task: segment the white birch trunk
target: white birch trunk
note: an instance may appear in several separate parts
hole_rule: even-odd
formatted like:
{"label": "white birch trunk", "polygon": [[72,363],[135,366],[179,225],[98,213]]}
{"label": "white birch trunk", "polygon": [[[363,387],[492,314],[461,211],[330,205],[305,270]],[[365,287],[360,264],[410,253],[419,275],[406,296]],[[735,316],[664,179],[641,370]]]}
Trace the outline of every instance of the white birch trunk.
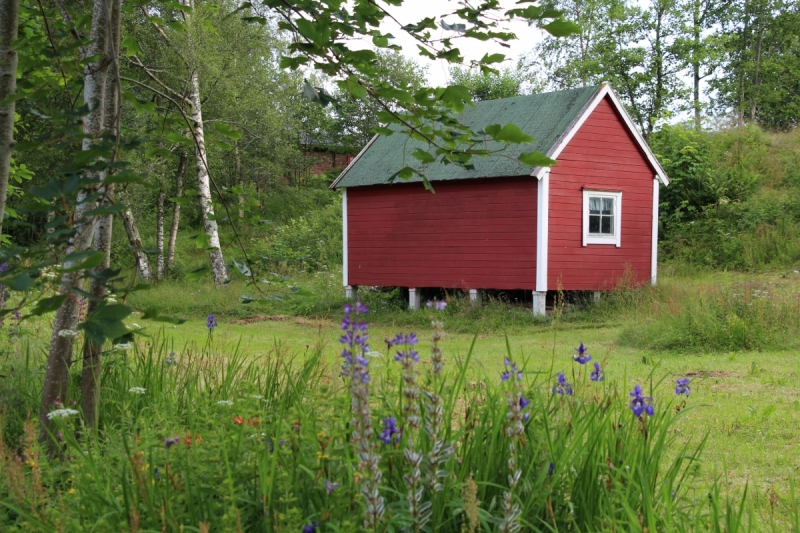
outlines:
{"label": "white birch trunk", "polygon": [[152,278],[152,273],[147,256],[142,249],[143,245],[133,214],[128,203],[126,201],[126,207],[121,213],[121,217],[123,221],[132,251],[135,259],[138,271],[141,277],[142,281],[147,282]]}
{"label": "white birch trunk", "polygon": [[[87,428],[96,429],[98,420],[97,413],[98,409],[103,346],[87,338],[84,347],[81,382],[82,402],[85,424]],[[103,116],[103,130],[115,136],[119,130],[119,87],[116,67],[106,77]],[[99,216],[94,235],[94,250],[105,253],[104,262],[93,270],[97,274],[110,267],[110,256],[113,222],[113,215]],[[113,55],[114,65],[118,65],[120,38],[121,10],[121,0],[110,0],[110,25],[111,33],[108,52]],[[107,290],[104,280],[93,278],[90,287],[90,293],[97,299],[88,301],[87,316],[94,311],[100,301],[106,296]],[[114,186],[112,182],[103,191],[105,204],[114,203]]]}
{"label": "white birch trunk", "polygon": [[157,259],[156,279],[161,280],[164,275],[164,269],[165,265],[164,256],[164,206],[165,194],[163,190],[161,190],[158,195],[157,204],[157,224],[156,247],[158,252]]}
{"label": "white birch trunk", "polygon": [[[57,311],[53,323],[53,330],[46,368],[39,416],[40,424],[40,441],[47,446],[50,453],[56,452],[48,433],[51,426],[47,413],[53,409],[58,402],[65,402],[70,368],[72,361],[74,338],[70,333],[75,331],[79,318],[79,302],[72,290],[84,280],[81,271],[65,273],[62,278],[60,292],[68,297]],[[84,72],[84,100],[89,112],[83,117],[83,132],[86,136],[82,144],[82,150],[89,150],[103,132],[104,97],[108,62],[101,59],[86,65]],[[64,255],[89,249],[94,232],[95,220],[82,215],[96,206],[96,202],[87,200],[86,190],[78,194],[73,217],[74,234]],[[94,0],[89,44],[83,57],[105,56],[108,50],[109,24],[105,0]],[[75,265],[73,261],[65,261],[63,265],[66,269]]]}
{"label": "white birch trunk", "polygon": [[194,131],[196,150],[196,163],[198,183],[198,189],[203,217],[204,230],[209,239],[210,250],[209,255],[212,274],[215,284],[219,285],[227,282],[228,278],[221,248],[217,222],[208,217],[215,215],[211,196],[210,179],[207,164],[207,158],[204,137],[204,131],[198,74],[195,69],[191,74],[189,99],[192,103],[191,118]]}
{"label": "white birch trunk", "polygon": [[[19,0],[0,0],[0,102],[10,95],[16,94],[16,75],[18,60],[18,55],[16,51],[11,49],[11,45],[18,35],[18,18]],[[10,172],[10,165],[14,142],[13,135],[15,104],[12,102],[6,105],[0,105],[0,235],[2,231]]]}
{"label": "white birch trunk", "polygon": [[[174,263],[175,255],[175,250],[180,218],[180,204],[176,202],[173,208],[173,218],[170,233],[167,255],[166,267],[167,271],[171,270]],[[187,152],[181,152],[180,157],[178,170],[176,176],[176,197],[181,199],[183,192],[183,178],[185,173],[187,161]]]}

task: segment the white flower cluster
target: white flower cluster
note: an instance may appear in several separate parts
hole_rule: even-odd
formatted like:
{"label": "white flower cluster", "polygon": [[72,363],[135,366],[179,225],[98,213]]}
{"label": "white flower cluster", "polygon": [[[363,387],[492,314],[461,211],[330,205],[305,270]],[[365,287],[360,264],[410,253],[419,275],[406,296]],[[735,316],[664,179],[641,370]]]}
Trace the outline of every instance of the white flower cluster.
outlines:
{"label": "white flower cluster", "polygon": [[61,418],[65,418],[71,416],[78,415],[79,413],[77,410],[66,408],[62,409],[57,409],[52,411],[47,414],[48,419]]}
{"label": "white flower cluster", "polygon": [[113,296],[115,295],[108,295],[105,300],[107,304],[114,304],[118,303],[117,299]]}
{"label": "white flower cluster", "polygon": [[113,350],[127,350],[132,349],[132,344],[130,343],[121,343],[113,346]]}
{"label": "white flower cluster", "polygon": [[61,337],[74,337],[78,335],[78,332],[73,330],[67,329],[63,329],[58,332],[58,336]]}
{"label": "white flower cluster", "polygon": [[145,394],[146,390],[145,388],[141,387],[133,387],[129,389],[129,392],[137,394]]}
{"label": "white flower cluster", "polygon": [[230,400],[221,400],[216,402],[217,405],[221,405],[232,406],[234,405],[234,402]]}

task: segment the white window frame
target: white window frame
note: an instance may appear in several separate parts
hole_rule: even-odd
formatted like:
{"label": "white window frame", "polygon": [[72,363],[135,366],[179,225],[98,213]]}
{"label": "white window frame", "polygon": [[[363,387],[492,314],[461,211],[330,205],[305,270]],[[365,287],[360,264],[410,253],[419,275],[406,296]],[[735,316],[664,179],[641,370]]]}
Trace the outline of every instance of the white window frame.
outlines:
{"label": "white window frame", "polygon": [[[622,192],[604,191],[599,190],[583,189],[583,240],[582,245],[586,246],[590,244],[601,244],[621,246],[621,222],[622,200]],[[614,235],[609,235],[589,234],[589,197],[610,198],[614,199]]]}

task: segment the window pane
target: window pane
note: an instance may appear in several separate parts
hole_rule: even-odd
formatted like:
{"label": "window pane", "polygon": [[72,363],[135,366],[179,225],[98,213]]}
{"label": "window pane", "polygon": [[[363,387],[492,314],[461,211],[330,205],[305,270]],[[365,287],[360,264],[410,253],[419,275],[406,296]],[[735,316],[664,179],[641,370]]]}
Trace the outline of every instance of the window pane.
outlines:
{"label": "window pane", "polygon": [[589,233],[600,233],[600,215],[589,215]]}
{"label": "window pane", "polygon": [[600,214],[601,203],[600,198],[594,197],[590,197],[589,202],[589,208],[590,214]]}
{"label": "window pane", "polygon": [[613,215],[614,205],[614,198],[603,198],[603,208],[602,215]]}
{"label": "window pane", "polygon": [[605,234],[613,234],[613,217],[609,217],[603,216],[602,219],[601,229],[600,233]]}

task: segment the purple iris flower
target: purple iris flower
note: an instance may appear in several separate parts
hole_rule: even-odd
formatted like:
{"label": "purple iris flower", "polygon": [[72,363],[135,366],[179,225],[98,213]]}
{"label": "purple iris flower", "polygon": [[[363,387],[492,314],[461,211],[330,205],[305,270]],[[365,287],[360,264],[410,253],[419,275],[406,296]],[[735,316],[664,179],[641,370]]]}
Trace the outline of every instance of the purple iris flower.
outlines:
{"label": "purple iris flower", "polygon": [[164,439],[164,443],[167,450],[168,449],[174,445],[179,443],[180,441],[180,437],[172,437],[174,438],[170,438]]}
{"label": "purple iris flower", "polygon": [[642,414],[645,413],[650,416],[654,416],[654,408],[652,404],[652,398],[644,396],[642,389],[639,385],[636,385],[633,392],[630,393],[631,399],[630,407],[636,417],[641,418]]}
{"label": "purple iris flower", "polygon": [[590,375],[590,380],[597,382],[604,380],[604,373],[601,368],[599,363],[595,361],[594,364],[594,369]]}
{"label": "purple iris flower", "polygon": [[341,485],[338,483],[332,482],[327,479],[325,480],[326,492],[329,495],[336,489]]}
{"label": "purple iris flower", "polygon": [[214,330],[212,329],[218,326],[218,324],[214,314],[209,314],[207,318],[207,323],[206,325],[209,330]]}
{"label": "purple iris flower", "polygon": [[555,469],[555,464],[552,462],[550,462],[548,469],[548,473],[551,477],[554,473]]}
{"label": "purple iris flower", "polygon": [[571,384],[567,380],[563,373],[557,373],[557,382],[552,389],[553,394],[567,395],[569,396],[573,395],[573,389]]}
{"label": "purple iris flower", "polygon": [[384,429],[381,433],[379,437],[386,445],[390,444],[394,441],[395,442],[399,442],[401,435],[401,431],[396,425],[396,421],[394,417],[385,417],[383,419]]}
{"label": "purple iris flower", "polygon": [[314,522],[313,524],[307,525],[302,528],[302,533],[316,533],[317,530],[319,526],[319,522]]}
{"label": "purple iris flower", "polygon": [[688,398],[690,394],[689,378],[684,378],[676,380],[676,387],[675,391],[678,396],[684,395]]}
{"label": "purple iris flower", "polygon": [[578,348],[575,348],[576,353],[573,357],[574,361],[582,365],[586,364],[586,363],[592,359],[592,356],[588,353],[587,349],[582,341]]}

